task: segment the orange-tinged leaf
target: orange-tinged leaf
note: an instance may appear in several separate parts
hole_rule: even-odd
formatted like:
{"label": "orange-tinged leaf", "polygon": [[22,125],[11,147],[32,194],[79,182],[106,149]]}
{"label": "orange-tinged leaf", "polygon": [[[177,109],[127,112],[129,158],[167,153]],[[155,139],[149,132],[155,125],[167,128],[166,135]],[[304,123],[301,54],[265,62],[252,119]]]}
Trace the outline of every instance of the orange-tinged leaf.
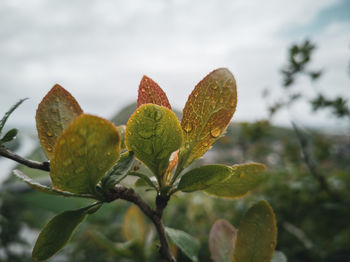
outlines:
{"label": "orange-tinged leaf", "polygon": [[146,223],[142,214],[138,208],[134,205],[132,205],[127,211],[124,217],[123,224],[123,234],[126,241],[128,241],[135,240],[140,242],[143,243],[146,237]]}
{"label": "orange-tinged leaf", "polygon": [[95,187],[104,175],[115,163],[119,159],[120,153],[120,136],[116,127],[109,121],[96,116],[86,114],[82,114],[81,116],[74,120],[72,124],[65,130],[58,140],[54,152],[50,165],[50,174],[53,186],[61,190],[76,193],[95,193]]}
{"label": "orange-tinged leaf", "polygon": [[267,201],[260,201],[249,209],[244,216],[239,226],[235,247],[232,259],[233,262],[260,262],[271,261],[277,241],[277,231],[275,215],[271,207]]}
{"label": "orange-tinged leaf", "polygon": [[236,83],[232,74],[228,69],[220,68],[212,72],[199,82],[189,97],[183,110],[183,117],[181,123],[184,136],[184,143],[179,153],[179,166],[181,163],[181,168],[187,166],[196,159],[202,156],[220,136],[225,130],[235,111],[237,100]]}
{"label": "orange-tinged leaf", "polygon": [[171,107],[167,97],[165,93],[159,86],[159,85],[150,78],[144,75],[140,83],[138,93],[138,100],[137,102],[139,107],[144,104],[150,103],[155,104],[169,108],[171,111]]}
{"label": "orange-tinged leaf", "polygon": [[53,156],[53,151],[56,144],[58,138],[62,133],[72,122],[75,118],[79,116],[83,112],[79,105],[75,99],[70,93],[60,86],[61,85],[56,84],[47,94],[40,103],[36,112],[36,123],[38,134],[42,148],[49,159]]}

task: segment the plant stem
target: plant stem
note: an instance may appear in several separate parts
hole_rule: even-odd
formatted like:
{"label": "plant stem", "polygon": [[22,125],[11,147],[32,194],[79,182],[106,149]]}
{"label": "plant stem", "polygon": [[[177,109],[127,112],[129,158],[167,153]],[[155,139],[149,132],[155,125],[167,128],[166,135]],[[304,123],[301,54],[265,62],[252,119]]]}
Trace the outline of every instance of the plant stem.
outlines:
{"label": "plant stem", "polygon": [[[133,203],[137,205],[146,216],[152,221],[155,226],[158,233],[159,238],[160,242],[159,253],[166,261],[171,262],[176,262],[176,260],[172,254],[170,247],[169,242],[166,235],[164,225],[162,221],[162,217],[163,211],[166,206],[168,202],[169,198],[168,196],[158,195],[156,199],[156,210],[153,210],[133,189],[124,187],[125,186],[116,185],[109,193],[107,197],[106,202],[111,202],[118,199],[122,199]],[[38,169],[50,172],[50,162],[39,162],[26,159],[8,150],[4,147],[0,145],[0,156],[6,157],[24,165],[31,168]]]}
{"label": "plant stem", "polygon": [[158,195],[156,199],[156,210],[154,210],[132,189],[123,186],[118,185],[112,189],[109,193],[107,197],[107,202],[111,202],[118,199],[122,199],[133,203],[137,205],[146,216],[152,221],[155,226],[158,233],[159,238],[160,242],[159,253],[166,261],[171,262],[176,262],[176,260],[173,256],[171,252],[170,246],[165,232],[165,228],[162,221],[162,215],[163,211],[167,204],[169,198]]}
{"label": "plant stem", "polygon": [[13,160],[28,167],[36,169],[43,170],[49,172],[50,170],[50,163],[48,162],[39,162],[31,160],[26,159],[10,151],[4,147],[2,146],[0,146],[0,156],[2,156]]}

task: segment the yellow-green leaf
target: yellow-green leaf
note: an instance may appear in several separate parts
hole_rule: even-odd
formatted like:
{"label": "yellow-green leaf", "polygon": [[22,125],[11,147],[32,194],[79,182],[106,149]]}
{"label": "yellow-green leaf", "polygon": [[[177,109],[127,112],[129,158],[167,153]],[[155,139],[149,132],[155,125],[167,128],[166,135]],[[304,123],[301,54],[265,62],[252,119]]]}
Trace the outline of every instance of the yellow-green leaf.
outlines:
{"label": "yellow-green leaf", "polygon": [[183,117],[181,123],[184,135],[184,141],[183,146],[180,150],[179,155],[179,165],[184,168],[196,159],[202,156],[211,146],[214,142],[225,130],[235,111],[237,100],[236,83],[232,74],[228,69],[220,68],[210,73],[201,81],[196,86],[189,97],[183,110]]}
{"label": "yellow-green leaf", "polygon": [[124,217],[122,229],[123,229],[123,234],[126,241],[135,240],[141,242],[139,243],[143,243],[146,237],[146,223],[144,219],[143,215],[138,208],[134,205],[132,205],[127,211]]}
{"label": "yellow-green leaf", "polygon": [[215,222],[210,231],[209,242],[209,246],[211,257],[214,262],[229,262],[232,260],[232,256],[234,248],[234,243],[236,239],[237,231],[229,222],[223,219],[220,219]]}
{"label": "yellow-green leaf", "polygon": [[182,133],[179,121],[174,113],[170,110],[164,107],[153,104],[147,104],[139,107],[131,117],[127,124],[125,139],[128,150],[134,152],[136,157],[146,164],[158,178],[164,173],[168,166],[171,153],[177,150],[182,145]]}
{"label": "yellow-green leaf", "polygon": [[228,198],[233,198],[240,197],[244,195],[248,192],[253,189],[257,186],[263,181],[265,177],[264,172],[266,170],[266,166],[262,164],[256,163],[247,163],[249,164],[234,165],[232,168],[232,175],[227,179],[219,183],[212,185],[202,190],[207,193],[214,196]]}
{"label": "yellow-green leaf", "polygon": [[47,94],[43,99],[39,105],[36,114],[36,123],[38,134],[42,148],[49,159],[52,158],[54,148],[59,137],[62,133],[72,122],[75,118],[82,114],[82,110],[79,105],[75,99],[70,93],[60,86],[56,84]]}
{"label": "yellow-green leaf", "polygon": [[277,232],[275,216],[273,211],[269,203],[263,200],[251,207],[244,216],[240,224],[232,260],[234,262],[265,262],[271,260],[274,252],[277,240]]}
{"label": "yellow-green leaf", "polygon": [[202,190],[209,187],[209,186],[217,184],[224,181],[230,177],[233,173],[233,168],[223,165],[208,165],[206,166],[202,166],[198,168],[193,169],[186,173],[182,176],[178,186],[178,189],[184,192],[193,192],[198,190]]}
{"label": "yellow-green leaf", "polygon": [[91,115],[83,114],[74,121],[64,132],[60,137],[55,148],[54,154],[50,166],[50,174],[53,186],[58,189],[75,193],[95,193],[95,187],[104,175],[116,162],[119,158],[120,154],[120,135],[116,128],[110,121]]}
{"label": "yellow-green leaf", "polygon": [[194,262],[198,262],[198,255],[200,247],[200,245],[199,241],[187,233],[183,231],[166,227],[165,230],[166,233],[169,238],[190,260]]}
{"label": "yellow-green leaf", "polygon": [[53,188],[50,186],[43,185],[38,182],[35,181],[29,177],[19,170],[14,170],[13,172],[15,176],[25,182],[30,187],[43,193],[57,195],[68,197],[73,197],[90,198],[94,199],[97,198],[93,195],[89,194],[77,194],[65,191],[60,190]]}
{"label": "yellow-green leaf", "polygon": [[54,217],[43,229],[39,235],[33,250],[32,256],[35,261],[43,261],[51,257],[66,245],[74,231],[77,226],[83,221],[87,214],[84,209],[81,209],[73,211],[66,211]]}

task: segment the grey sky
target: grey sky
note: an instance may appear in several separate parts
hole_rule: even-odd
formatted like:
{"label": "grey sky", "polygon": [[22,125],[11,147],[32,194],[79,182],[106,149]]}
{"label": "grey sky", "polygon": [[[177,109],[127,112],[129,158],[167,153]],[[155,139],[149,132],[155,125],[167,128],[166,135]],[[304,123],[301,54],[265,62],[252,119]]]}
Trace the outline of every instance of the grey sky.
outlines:
{"label": "grey sky", "polygon": [[[292,43],[310,37],[318,46],[313,62],[316,67],[326,68],[326,73],[318,85],[310,89],[307,82],[299,82],[311,97],[319,89],[332,96],[341,95],[350,99],[350,82],[347,69],[350,58],[350,16],[344,15],[349,8],[349,1],[333,0],[303,0],[285,1],[277,0],[253,1],[217,0],[213,1],[157,0],[148,1],[134,0],[106,1],[94,0],[65,1],[61,0],[0,0],[0,113],[5,111],[21,97],[30,98],[14,115],[10,121],[11,126],[23,123],[35,127],[34,118],[36,108],[41,99],[55,83],[59,83],[73,94],[86,112],[108,118],[124,106],[136,99],[138,85],[143,73],[152,78],[165,90],[173,107],[181,109],[194,86],[208,73],[217,67],[228,67],[235,75],[238,85],[238,107],[234,119],[253,121],[267,116],[266,103],[261,97],[262,88],[268,87],[277,94],[281,79],[278,72],[286,59],[287,47]],[[330,123],[326,113],[311,117],[307,106],[300,103],[293,112],[293,117],[304,123],[319,125],[337,125],[336,121]],[[287,114],[281,114],[274,120],[278,125],[290,122]]]}

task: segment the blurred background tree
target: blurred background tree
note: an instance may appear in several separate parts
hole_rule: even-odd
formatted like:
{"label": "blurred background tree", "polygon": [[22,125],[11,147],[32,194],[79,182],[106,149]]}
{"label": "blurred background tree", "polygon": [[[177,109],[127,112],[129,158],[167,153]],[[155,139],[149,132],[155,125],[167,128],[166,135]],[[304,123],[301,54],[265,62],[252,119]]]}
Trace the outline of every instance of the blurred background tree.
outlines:
{"label": "blurred background tree", "polygon": [[[342,262],[350,261],[350,229],[349,225],[350,213],[349,207],[350,199],[350,135],[331,134],[316,130],[300,128],[298,123],[294,122],[294,128],[279,127],[271,125],[271,118],[282,110],[292,110],[299,100],[306,100],[314,111],[330,110],[330,117],[349,121],[350,116],[348,103],[342,96],[330,97],[319,92],[315,97],[309,98],[297,89],[298,79],[304,77],[313,82],[320,82],[327,69],[309,69],[316,46],[311,41],[307,40],[299,44],[292,45],[289,49],[286,65],[281,69],[283,96],[274,98],[279,102],[269,104],[270,119],[258,121],[254,123],[231,123],[227,130],[226,136],[220,139],[201,161],[207,163],[217,162],[228,164],[242,163],[251,160],[268,164],[269,175],[266,182],[246,198],[235,201],[214,199],[202,193],[194,195],[177,194],[165,214],[165,219],[170,227],[177,228],[189,232],[201,242],[199,261],[211,261],[209,252],[208,241],[210,229],[217,219],[224,218],[236,227],[252,200],[267,199],[275,210],[279,231],[277,249],[285,253],[289,261]],[[150,244],[155,236],[154,228],[136,212],[132,213],[130,204],[121,201],[103,207],[101,212],[88,219],[74,236],[73,243],[49,261],[159,261],[155,246]],[[56,196],[48,196],[43,200],[40,192],[34,192],[24,184],[10,176],[1,186],[0,197],[0,261],[31,261],[30,251],[39,230],[53,215],[70,208],[77,208],[83,205],[85,200],[77,199],[62,199]],[[117,125],[124,124],[135,109],[136,105],[129,105],[112,119]],[[34,178],[45,182],[47,178],[45,173],[19,166],[17,168]],[[128,227],[127,222],[131,215],[136,217],[138,230],[130,235],[125,233]],[[27,157],[34,160],[43,161],[45,156],[38,148]],[[147,197],[155,193],[140,186],[138,191]],[[189,261],[178,249],[176,253],[178,261]],[[272,95],[267,89],[264,93],[265,99],[271,99]],[[133,179],[125,182],[132,185]]]}

